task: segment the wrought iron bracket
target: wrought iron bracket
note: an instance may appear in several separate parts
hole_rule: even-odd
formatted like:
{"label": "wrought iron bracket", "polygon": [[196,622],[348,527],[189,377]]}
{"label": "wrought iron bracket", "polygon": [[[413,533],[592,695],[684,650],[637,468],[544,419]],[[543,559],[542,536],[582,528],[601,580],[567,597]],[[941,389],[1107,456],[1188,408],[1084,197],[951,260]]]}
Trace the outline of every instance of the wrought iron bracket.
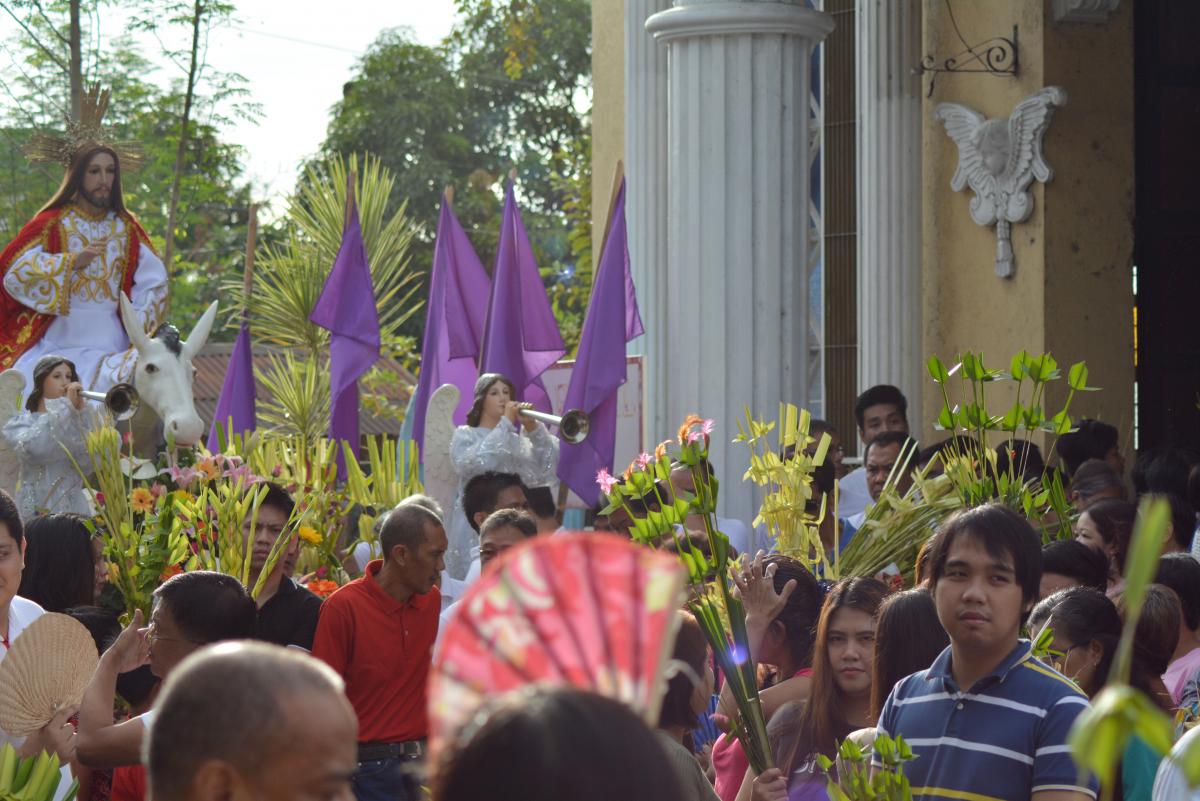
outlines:
{"label": "wrought iron bracket", "polygon": [[929,54],[923,58],[917,70],[920,74],[933,73],[927,96],[932,96],[936,73],[980,73],[998,76],[1017,76],[1019,67],[1019,37],[1018,26],[1014,25],[1011,38],[995,37],[973,46],[969,45],[960,38],[966,46],[964,50],[939,62],[935,56]]}

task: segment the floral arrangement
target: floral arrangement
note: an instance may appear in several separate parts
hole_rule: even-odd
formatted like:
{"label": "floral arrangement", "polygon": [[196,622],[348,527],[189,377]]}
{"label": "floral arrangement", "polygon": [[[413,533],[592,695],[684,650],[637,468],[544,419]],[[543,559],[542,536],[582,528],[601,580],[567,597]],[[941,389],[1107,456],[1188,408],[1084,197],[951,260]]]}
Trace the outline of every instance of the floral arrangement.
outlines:
{"label": "floral arrangement", "polygon": [[[714,521],[719,482],[702,467],[707,463],[710,436],[715,422],[690,414],[679,429],[677,442],[663,441],[652,455],[645,453],[638,456],[619,480],[601,469],[596,480],[609,502],[604,515],[623,509],[633,521],[631,531],[634,541],[655,547],[669,540],[676,542],[680,559],[687,570],[692,591],[691,609],[705,634],[735,700],[740,715],[735,731],[753,768],[759,774],[773,764],[766,732],[766,723],[758,692],[755,666],[745,657],[749,652],[745,610],[740,597],[733,592],[730,583],[730,544],[727,536],[718,530]],[[673,466],[667,450],[674,450],[676,463],[689,469],[696,489],[690,498],[681,492],[667,491]],[[688,537],[676,534],[689,515],[701,516],[710,553],[706,554]],[[630,503],[653,498],[657,507],[644,515],[635,514]]]}
{"label": "floral arrangement", "polygon": [[[341,563],[344,548],[349,549],[360,540],[342,535],[351,505],[374,506],[360,517],[359,528],[370,529],[379,508],[390,508],[403,497],[421,489],[417,476],[416,451],[410,444],[371,439],[368,473],[348,456],[350,479],[344,486],[337,485],[336,444],[330,440],[303,443],[300,437],[253,433],[248,436],[221,437],[221,452],[211,453],[203,448],[168,453],[159,464],[136,459],[124,449],[132,444],[111,427],[90,431],[85,443],[90,463],[88,471],[77,464],[98,510],[90,525],[104,541],[104,552],[110,563],[110,581],[123,597],[127,616],[140,609],[148,618],[154,589],[169,577],[185,570],[214,570],[238,578],[256,596],[294,533],[301,545],[299,568],[310,575],[308,585],[316,594],[326,597],[349,579]],[[259,508],[266,493],[265,480],[281,485],[297,499],[296,507],[258,576],[253,576],[244,525],[254,529]]]}

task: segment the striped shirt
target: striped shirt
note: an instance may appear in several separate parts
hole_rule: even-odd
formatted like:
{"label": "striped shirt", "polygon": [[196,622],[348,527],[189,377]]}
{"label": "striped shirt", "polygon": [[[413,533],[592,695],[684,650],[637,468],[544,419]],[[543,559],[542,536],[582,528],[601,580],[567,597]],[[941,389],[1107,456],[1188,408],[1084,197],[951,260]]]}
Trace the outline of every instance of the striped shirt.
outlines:
{"label": "striped shirt", "polygon": [[1081,777],[1065,741],[1073,721],[1089,705],[1086,696],[1068,679],[1032,657],[1029,642],[1022,640],[1001,664],[964,693],[956,685],[951,672],[951,647],[946,648],[929,669],[909,676],[895,686],[882,709],[878,729],[891,736],[902,735],[917,758],[903,766],[917,801],[1026,801],[1037,791],[1073,790],[1095,798],[1097,786],[1094,780]]}

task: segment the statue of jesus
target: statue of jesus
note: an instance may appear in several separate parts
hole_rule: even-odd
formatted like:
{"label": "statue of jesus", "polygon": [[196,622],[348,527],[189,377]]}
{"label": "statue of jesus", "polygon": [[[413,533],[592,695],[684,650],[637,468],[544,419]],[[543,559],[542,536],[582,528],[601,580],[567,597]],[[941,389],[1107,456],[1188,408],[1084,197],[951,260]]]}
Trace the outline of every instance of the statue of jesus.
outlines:
{"label": "statue of jesus", "polygon": [[25,374],[27,387],[31,387],[34,364],[45,354],[55,354],[75,364],[83,387],[100,392],[131,379],[135,356],[119,317],[118,293],[127,294],[146,331],[155,331],[165,312],[168,291],[166,270],[137,219],[125,208],[121,182],[122,167],[141,160],[134,145],[114,141],[100,124],[109,98],[95,86],[86,97],[79,121],[68,123],[67,136],[36,136],[28,149],[31,161],[57,160],[67,168],[58,192],[0,253],[0,369],[15,368]]}

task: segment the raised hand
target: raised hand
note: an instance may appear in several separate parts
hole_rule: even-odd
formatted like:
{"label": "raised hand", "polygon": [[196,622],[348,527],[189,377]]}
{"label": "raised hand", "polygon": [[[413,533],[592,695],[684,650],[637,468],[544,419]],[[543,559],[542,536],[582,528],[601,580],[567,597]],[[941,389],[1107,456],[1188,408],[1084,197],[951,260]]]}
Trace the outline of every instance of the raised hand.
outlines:
{"label": "raised hand", "polygon": [[104,654],[104,658],[116,661],[116,669],[118,673],[125,673],[147,664],[149,660],[150,640],[148,636],[148,628],[142,628],[143,617],[141,610],[135,610],[132,620]]}
{"label": "raised hand", "polygon": [[107,251],[108,239],[106,238],[91,243],[76,254],[73,266],[76,271],[82,271],[88,266],[97,258],[101,256]]}
{"label": "raised hand", "polygon": [[[527,432],[532,432],[537,429],[537,420],[527,416],[520,416],[521,423]],[[516,406],[518,415],[520,410],[528,410],[533,408],[533,403],[515,403],[511,405]]]}
{"label": "raised hand", "polygon": [[795,579],[789,581],[780,591],[776,591],[774,577],[777,568],[777,564],[769,564],[764,570],[763,563],[764,553],[760,550],[754,559],[740,572],[734,572],[733,579],[744,606],[748,623],[753,619],[767,625],[784,609],[788,599],[797,586]]}

